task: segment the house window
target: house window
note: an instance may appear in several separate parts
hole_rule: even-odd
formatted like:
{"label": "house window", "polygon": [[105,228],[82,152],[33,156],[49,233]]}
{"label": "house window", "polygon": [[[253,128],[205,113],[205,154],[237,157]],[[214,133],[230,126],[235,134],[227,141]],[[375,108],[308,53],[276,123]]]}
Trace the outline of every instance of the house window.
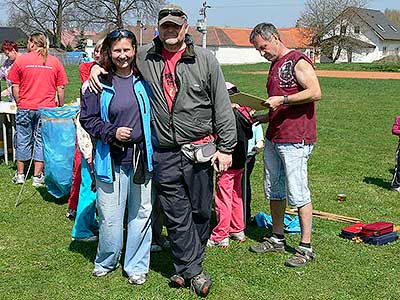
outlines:
{"label": "house window", "polygon": [[393,31],[397,32],[398,31],[397,28],[391,25],[388,25]]}
{"label": "house window", "polygon": [[379,29],[384,32],[385,30],[380,24],[376,24]]}
{"label": "house window", "polygon": [[354,28],[354,32],[355,34],[359,34],[360,32],[360,26],[355,26]]}
{"label": "house window", "polygon": [[382,49],[383,50],[383,54],[384,56],[387,52],[387,48],[385,45]]}

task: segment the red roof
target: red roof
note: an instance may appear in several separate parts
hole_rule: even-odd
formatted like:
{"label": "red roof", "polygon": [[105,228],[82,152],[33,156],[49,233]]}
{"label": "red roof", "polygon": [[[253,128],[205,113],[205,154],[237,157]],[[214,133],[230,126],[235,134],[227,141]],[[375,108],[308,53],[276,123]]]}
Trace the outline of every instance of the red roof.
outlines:
{"label": "red roof", "polygon": [[[209,26],[207,29],[207,46],[226,47],[232,46],[241,47],[254,47],[249,41],[249,36],[252,28],[245,28],[223,27]],[[302,28],[292,27],[294,28],[278,28],[280,33],[282,42],[290,49],[296,49],[313,48],[307,45],[310,43],[310,37],[309,30]],[[142,30],[142,43],[145,44],[150,43],[154,37],[157,27],[155,26],[146,26],[146,28]],[[196,27],[190,26],[188,31],[192,36],[195,44],[200,45],[202,44],[202,34],[197,31]],[[138,26],[127,26],[127,28],[135,34],[139,43],[140,37],[140,31]],[[96,35],[93,39],[95,42],[104,36],[108,31],[103,32]]]}

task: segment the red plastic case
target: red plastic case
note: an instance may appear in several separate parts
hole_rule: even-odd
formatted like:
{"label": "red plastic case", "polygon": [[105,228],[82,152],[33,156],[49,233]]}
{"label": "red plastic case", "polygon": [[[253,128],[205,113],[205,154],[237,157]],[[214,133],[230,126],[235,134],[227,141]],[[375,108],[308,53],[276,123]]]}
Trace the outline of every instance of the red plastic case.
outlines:
{"label": "red plastic case", "polygon": [[371,223],[364,226],[363,227],[360,233],[360,235],[364,237],[367,236],[380,236],[393,232],[394,224],[390,222],[373,222],[375,223]]}

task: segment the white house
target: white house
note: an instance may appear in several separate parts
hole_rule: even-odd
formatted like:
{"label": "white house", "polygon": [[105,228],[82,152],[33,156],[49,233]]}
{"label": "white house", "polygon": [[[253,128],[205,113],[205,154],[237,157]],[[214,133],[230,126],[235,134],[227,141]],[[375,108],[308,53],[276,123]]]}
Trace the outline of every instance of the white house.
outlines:
{"label": "white house", "polygon": [[324,42],[331,42],[335,45],[333,51],[333,57],[337,52],[339,43],[345,39],[348,46],[344,46],[337,62],[363,62],[368,63],[379,60],[388,55],[399,55],[400,45],[400,28],[392,22],[380,11],[376,10],[351,7],[347,9],[336,19],[328,26],[329,30],[324,37]]}

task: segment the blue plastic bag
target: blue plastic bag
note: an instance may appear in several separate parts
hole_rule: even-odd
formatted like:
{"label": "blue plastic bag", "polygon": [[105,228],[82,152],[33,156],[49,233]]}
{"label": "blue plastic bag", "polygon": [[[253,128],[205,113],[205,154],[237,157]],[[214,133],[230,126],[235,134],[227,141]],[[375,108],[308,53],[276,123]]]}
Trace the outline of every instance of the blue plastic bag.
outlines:
{"label": "blue plastic bag", "polygon": [[43,152],[44,156],[45,180],[47,191],[56,198],[60,198],[70,193],[72,182],[73,159],[75,151],[76,129],[72,118],[78,113],[79,106],[64,106],[66,107],[48,108],[38,109],[41,115],[42,129]]}
{"label": "blue plastic bag", "polygon": [[[299,218],[298,216],[291,216],[285,213],[284,218],[284,231],[287,233],[292,233],[294,234],[301,233]],[[269,215],[263,212],[259,212],[259,213],[255,215],[255,221],[258,227],[261,227],[272,228],[273,223],[272,220],[272,216]]]}

